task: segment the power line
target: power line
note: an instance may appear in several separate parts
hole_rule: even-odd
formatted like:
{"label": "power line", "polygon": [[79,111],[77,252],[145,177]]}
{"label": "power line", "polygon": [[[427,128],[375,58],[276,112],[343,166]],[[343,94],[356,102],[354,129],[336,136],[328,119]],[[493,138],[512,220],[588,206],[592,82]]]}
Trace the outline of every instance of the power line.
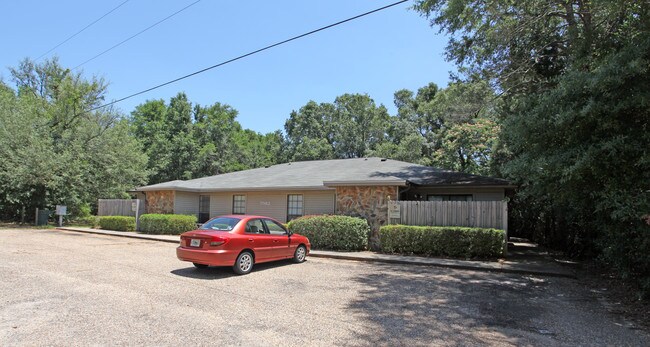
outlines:
{"label": "power line", "polygon": [[89,112],[112,105],[131,98],[179,81],[207,71],[230,63],[275,47],[316,33],[342,24],[395,6],[410,0],[402,0],[346,19],[305,33],[267,46],[211,66],[169,81],[141,91],[113,101],[87,110]]}
{"label": "power line", "polygon": [[36,60],[38,60],[53,51],[73,38],[90,27],[122,6],[130,0],[125,0],[117,6],[97,19],[86,26],[57,45],[46,52],[40,55]]}
{"label": "power line", "polygon": [[161,20],[155,23],[135,34],[100,53],[85,61],[73,68],[73,70],[77,69],[82,66],[91,61],[101,56],[110,51],[127,42],[143,33],[156,26],[171,18],[187,9],[201,1],[202,0],[197,0]]}

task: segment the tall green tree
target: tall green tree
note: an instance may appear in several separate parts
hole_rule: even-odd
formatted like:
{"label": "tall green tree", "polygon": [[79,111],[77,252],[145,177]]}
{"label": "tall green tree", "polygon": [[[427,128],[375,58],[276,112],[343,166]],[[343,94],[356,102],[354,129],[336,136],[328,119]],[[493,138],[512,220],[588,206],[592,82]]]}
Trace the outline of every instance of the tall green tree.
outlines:
{"label": "tall green tree", "polygon": [[313,101],[309,101],[306,105],[302,106],[298,111],[292,111],[284,126],[287,137],[286,141],[289,159],[293,161],[316,160],[330,159],[334,158],[335,133],[335,128],[336,124],[334,119],[336,111],[334,105],[330,103],[323,103],[319,104]]}
{"label": "tall green tree", "polygon": [[335,124],[334,143],[334,151],[336,156],[340,158],[353,158],[364,157],[368,151],[375,149],[380,144],[386,140],[388,126],[390,117],[387,110],[383,105],[377,106],[374,101],[366,94],[344,94],[336,98],[334,102],[335,111],[334,120]]}
{"label": "tall green tree", "polygon": [[448,58],[456,62],[464,79],[489,81],[501,95],[498,113],[502,122],[502,143],[508,154],[503,160],[502,171],[521,186],[514,203],[515,227],[545,243],[555,245],[576,254],[596,254],[623,276],[638,279],[650,296],[650,228],[642,219],[650,211],[649,190],[648,119],[648,84],[650,60],[650,4],[646,1],[614,0],[556,0],[552,1],[466,0],[422,0],[414,7],[451,36],[447,51]]}
{"label": "tall green tree", "polygon": [[290,160],[303,160],[364,157],[387,139],[387,133],[390,117],[386,108],[382,105],[377,106],[374,101],[367,94],[343,94],[335,99],[334,103],[318,103],[311,101],[297,111],[293,111],[285,124]]}
{"label": "tall green tree", "polygon": [[487,83],[481,82],[466,83],[457,81],[442,89],[431,83],[419,89],[416,93],[405,89],[395,92],[395,104],[398,111],[396,116],[392,117],[388,131],[390,141],[379,145],[372,155],[428,165],[475,174],[493,174],[492,161],[497,142],[499,128],[495,121],[494,93]]}
{"label": "tall green tree", "polygon": [[104,100],[106,85],[103,80],[94,78],[87,80],[79,74],[63,68],[55,58],[38,65],[26,59],[11,71],[15,86],[15,90],[2,82],[0,88],[0,155],[3,159],[0,165],[0,206],[5,217],[14,218],[24,209],[30,214],[36,207],[45,208],[60,204],[68,205],[72,214],[78,214],[89,205],[95,205],[98,198],[122,197],[126,191],[145,182],[147,174],[144,165],[146,160],[137,141],[129,135],[128,128],[119,113],[110,108],[87,111],[100,105]]}
{"label": "tall green tree", "polygon": [[476,174],[487,175],[491,174],[491,167],[492,153],[496,146],[497,137],[499,132],[497,124],[493,121],[484,118],[480,118],[475,120],[453,125],[444,131],[440,146],[434,154],[434,161],[440,167],[456,171]]}
{"label": "tall green tree", "polygon": [[191,103],[185,93],[179,93],[167,104],[162,100],[151,100],[137,106],[131,115],[131,123],[134,135],[139,139],[149,157],[148,167],[152,174],[148,184],[152,184],[174,180],[185,180],[275,164],[284,158],[284,142],[280,131],[264,135],[244,128],[235,120],[239,112],[227,104],[216,103],[206,106]]}

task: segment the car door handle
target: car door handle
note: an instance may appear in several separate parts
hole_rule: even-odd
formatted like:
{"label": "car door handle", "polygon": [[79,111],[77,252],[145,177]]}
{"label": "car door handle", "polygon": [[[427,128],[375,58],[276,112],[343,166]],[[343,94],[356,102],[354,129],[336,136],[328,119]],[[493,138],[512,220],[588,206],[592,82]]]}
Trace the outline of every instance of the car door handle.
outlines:
{"label": "car door handle", "polygon": [[247,240],[250,242],[254,242],[254,239],[251,238]]}
{"label": "car door handle", "polygon": [[274,244],[275,243],[279,242],[279,240],[273,240]]}

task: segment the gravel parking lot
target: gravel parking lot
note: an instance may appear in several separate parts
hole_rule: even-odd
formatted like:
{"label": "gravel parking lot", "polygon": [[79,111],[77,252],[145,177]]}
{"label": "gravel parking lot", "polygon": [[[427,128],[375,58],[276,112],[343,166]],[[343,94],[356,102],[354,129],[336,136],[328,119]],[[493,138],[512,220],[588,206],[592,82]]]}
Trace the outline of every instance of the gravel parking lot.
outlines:
{"label": "gravel parking lot", "polygon": [[0,229],[0,346],[65,345],[216,345],[268,346],[391,345],[585,345],[616,345],[649,346],[649,333],[631,326],[619,316],[608,313],[607,304],[594,293],[581,287],[573,280],[445,269],[418,266],[396,265],[310,258],[303,265],[284,262],[258,265],[248,276],[234,276],[229,268],[195,269],[191,264],[176,260],[173,244],[51,230]]}

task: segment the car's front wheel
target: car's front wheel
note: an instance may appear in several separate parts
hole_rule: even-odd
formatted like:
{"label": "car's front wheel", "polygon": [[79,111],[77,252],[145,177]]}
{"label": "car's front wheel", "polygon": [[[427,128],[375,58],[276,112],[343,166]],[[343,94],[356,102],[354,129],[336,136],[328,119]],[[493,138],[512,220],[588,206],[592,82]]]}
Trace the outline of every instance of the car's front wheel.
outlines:
{"label": "car's front wheel", "polygon": [[295,250],[293,258],[293,262],[297,263],[301,263],[305,261],[307,251],[305,246],[303,245],[301,245]]}
{"label": "car's front wheel", "polygon": [[197,263],[193,263],[194,266],[199,269],[207,268],[208,266],[209,265]]}
{"label": "car's front wheel", "polygon": [[236,260],[236,261],[233,267],[234,272],[239,275],[242,275],[250,273],[252,271],[254,260],[252,253],[248,251],[243,251],[245,252],[240,253]]}

